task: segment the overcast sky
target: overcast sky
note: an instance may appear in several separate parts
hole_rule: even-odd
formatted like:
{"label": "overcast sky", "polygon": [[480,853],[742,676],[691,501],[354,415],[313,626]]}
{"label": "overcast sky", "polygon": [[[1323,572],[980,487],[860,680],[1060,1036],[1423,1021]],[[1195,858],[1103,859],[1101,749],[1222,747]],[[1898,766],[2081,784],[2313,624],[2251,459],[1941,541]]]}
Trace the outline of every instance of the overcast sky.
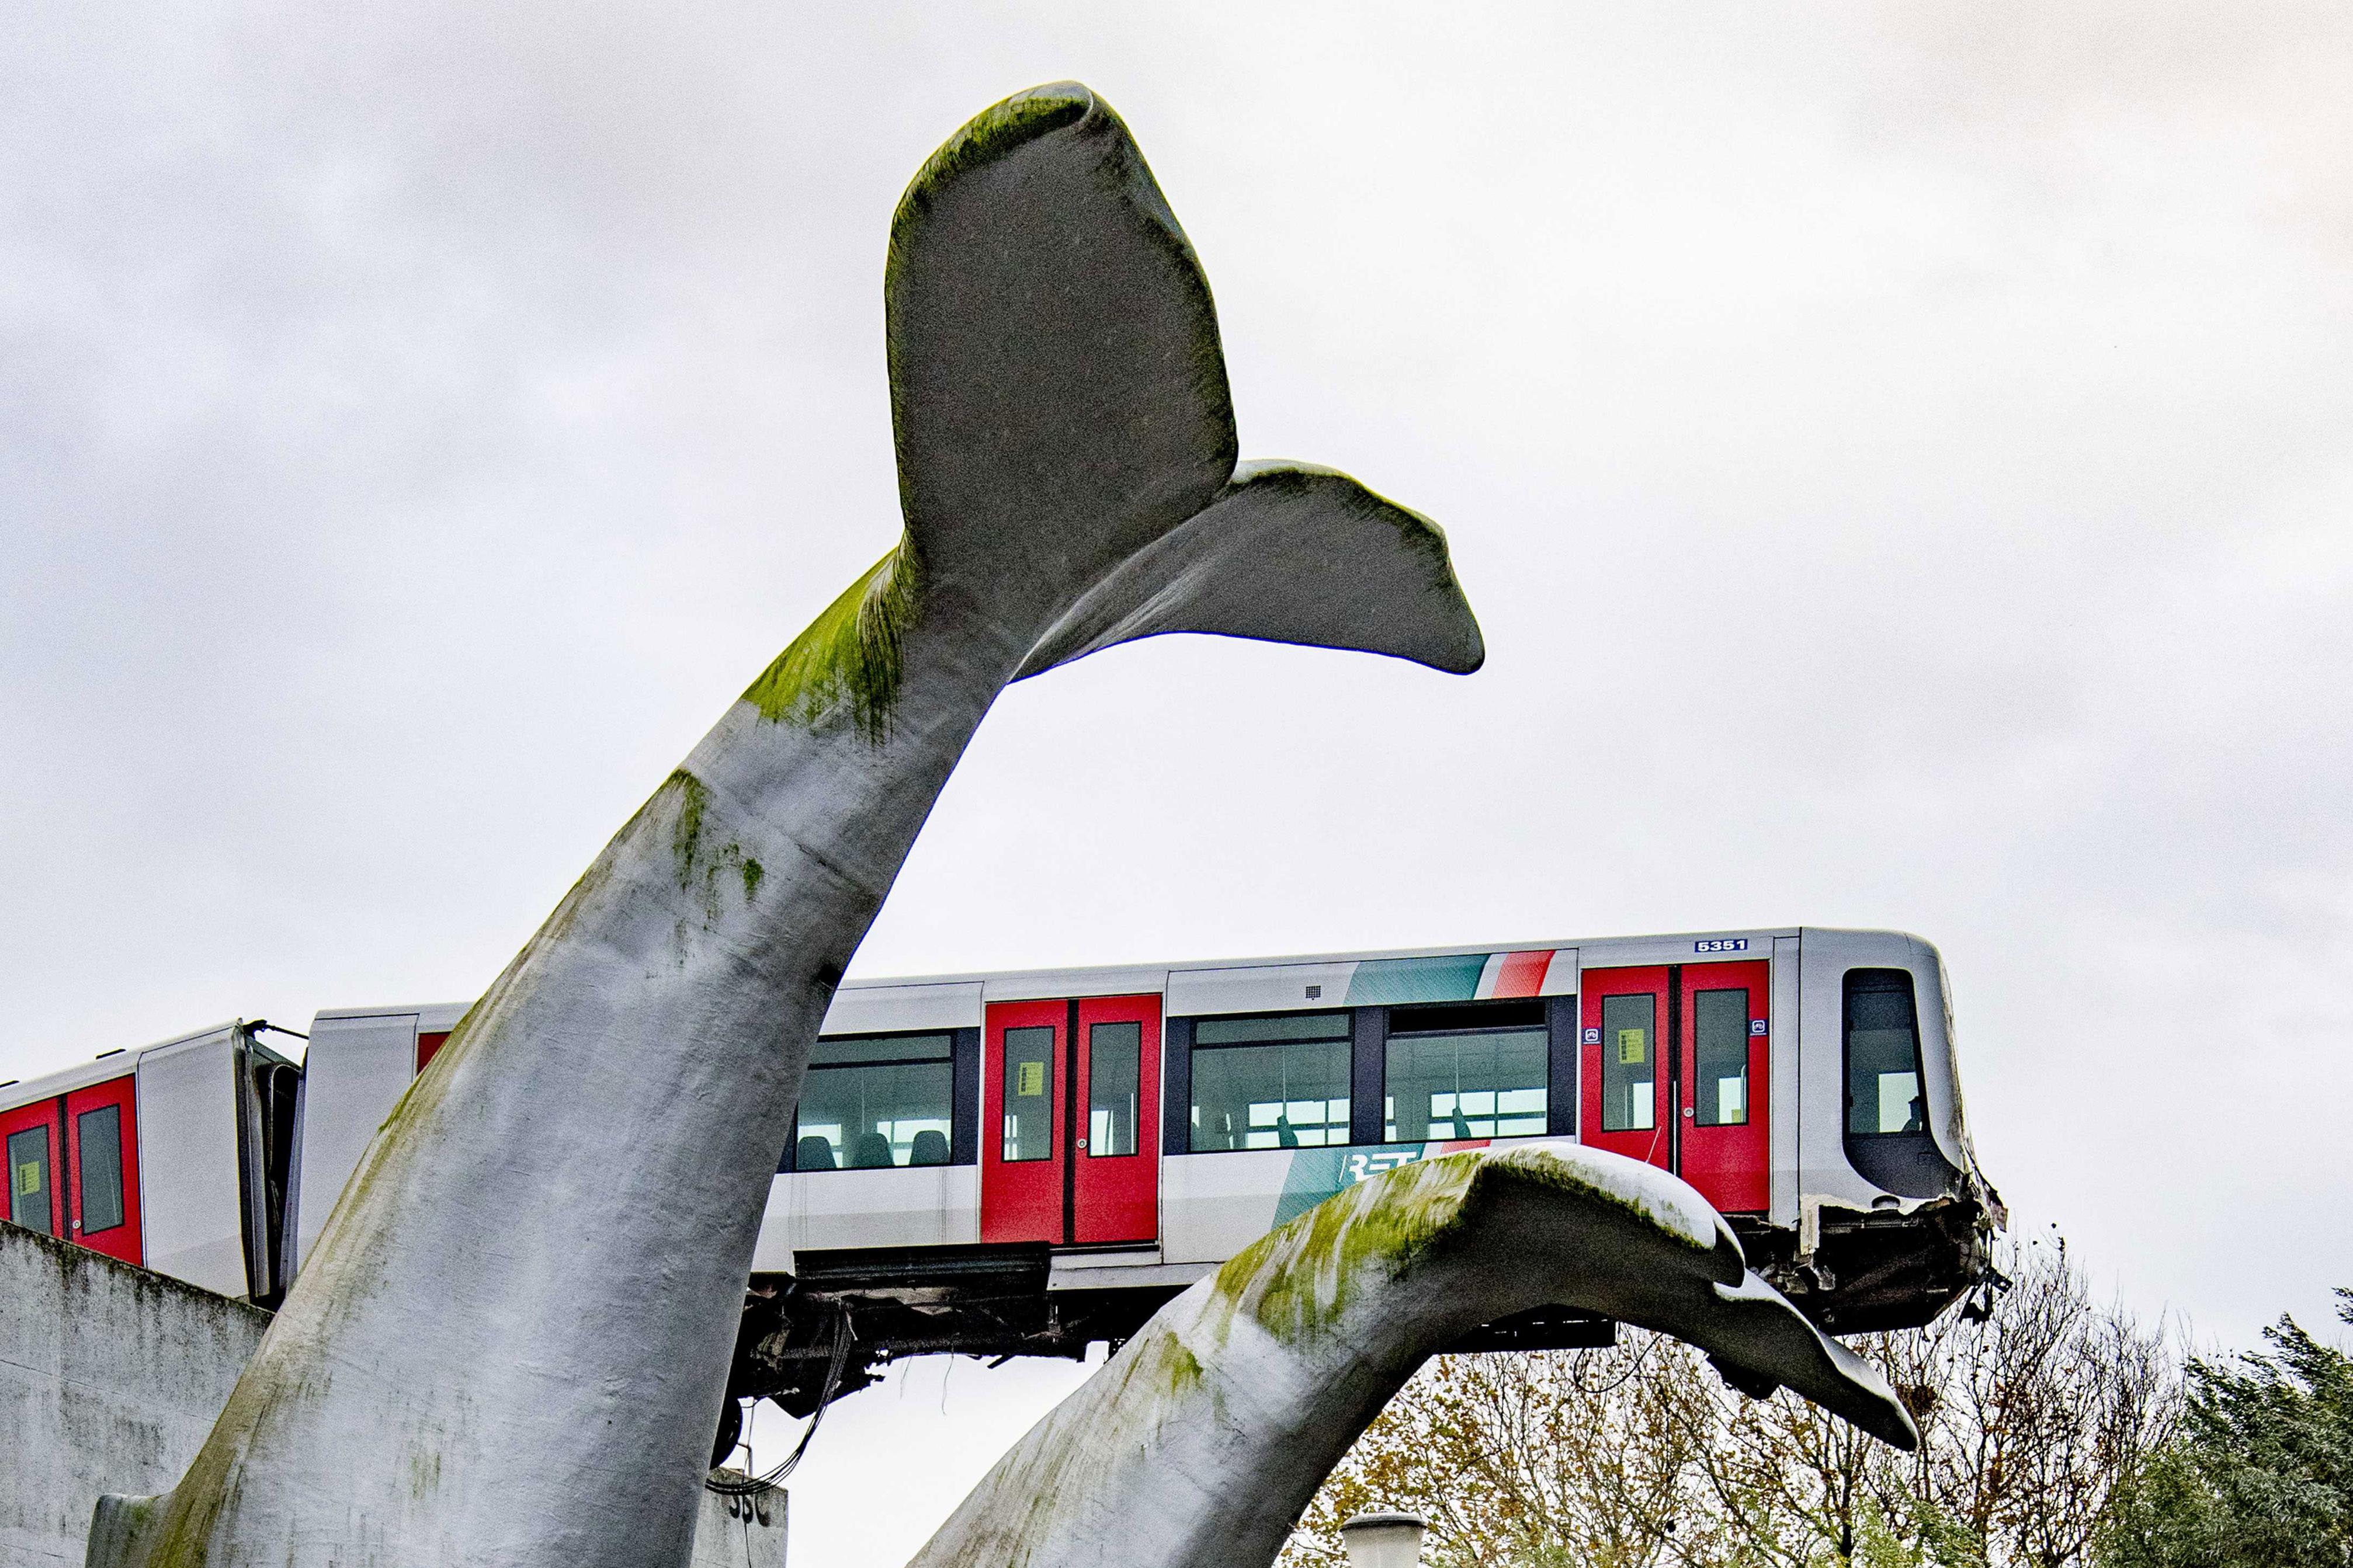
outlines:
{"label": "overcast sky", "polygon": [[[853,971],[861,975],[1591,936],[1770,923],[1893,925],[1938,942],[1953,973],[1975,1140],[2024,1230],[2058,1223],[2103,1289],[2233,1343],[2285,1309],[2318,1328],[2353,1268],[2353,25],[2341,5],[1295,5],[1174,6],[12,6],[0,74],[0,1077],[29,1076],[221,1019],[475,994],[750,676],[897,533],[879,289],[889,214],[917,163],[970,112],[1035,81],[1084,79],[1132,125],[1215,286],[1245,452],[1335,464],[1444,524],[1491,654],[1467,680],[1363,657],[1177,637],[1113,652],[1008,693],[948,789]],[[796,1548],[832,1568],[889,1568],[1070,1374],[964,1366],[846,1403],[795,1494]]]}

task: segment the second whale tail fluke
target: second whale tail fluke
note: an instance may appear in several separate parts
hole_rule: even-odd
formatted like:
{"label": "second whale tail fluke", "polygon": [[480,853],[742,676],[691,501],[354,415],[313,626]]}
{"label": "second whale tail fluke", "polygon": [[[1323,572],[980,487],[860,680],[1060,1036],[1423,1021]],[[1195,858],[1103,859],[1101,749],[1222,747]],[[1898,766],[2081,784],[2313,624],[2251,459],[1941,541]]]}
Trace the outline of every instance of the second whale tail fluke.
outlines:
{"label": "second whale tail fluke", "polygon": [[1018,94],[976,117],[918,173],[894,218],[886,288],[892,378],[906,542],[924,594],[953,593],[1030,648],[1018,669],[1025,676],[1143,636],[1187,630],[1388,654],[1459,674],[1479,668],[1484,648],[1437,526],[1332,470],[1291,462],[1240,464],[1211,293],[1194,252],[1119,116],[1084,86],[1062,82]]}

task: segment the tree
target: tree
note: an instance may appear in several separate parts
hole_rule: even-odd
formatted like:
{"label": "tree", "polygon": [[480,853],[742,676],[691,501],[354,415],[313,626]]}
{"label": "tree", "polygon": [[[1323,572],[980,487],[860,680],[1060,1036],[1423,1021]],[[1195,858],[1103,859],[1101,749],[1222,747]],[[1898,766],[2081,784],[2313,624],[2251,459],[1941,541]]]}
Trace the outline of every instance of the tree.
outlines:
{"label": "tree", "polygon": [[[2289,1316],[2264,1332],[2274,1351],[2221,1363],[2192,1361],[2181,1431],[2130,1488],[2102,1545],[2101,1561],[2110,1568],[2337,1568],[2353,1562],[2353,1356],[2311,1339]],[[2353,1291],[2338,1290],[2339,1320],[2353,1324]]]}
{"label": "tree", "polygon": [[1366,1434],[1312,1504],[1287,1552],[1286,1568],[1327,1568],[1339,1561],[1338,1522],[1366,1507],[1409,1507],[1431,1521],[1424,1554],[1439,1568],[1816,1568],[1859,1563],[1873,1568],[2066,1568],[2084,1563],[2116,1508],[2119,1487],[2171,1433],[2179,1383],[2163,1339],[2118,1308],[2096,1306],[2062,1247],[2013,1249],[2014,1282],[1980,1321],[1952,1313],[1930,1328],[1858,1342],[1899,1390],[1923,1429],[1920,1450],[1901,1455],[1787,1394],[1752,1402],[1725,1387],[1698,1355],[1672,1342],[1630,1331],[1614,1350],[1440,1357],[1414,1380]]}

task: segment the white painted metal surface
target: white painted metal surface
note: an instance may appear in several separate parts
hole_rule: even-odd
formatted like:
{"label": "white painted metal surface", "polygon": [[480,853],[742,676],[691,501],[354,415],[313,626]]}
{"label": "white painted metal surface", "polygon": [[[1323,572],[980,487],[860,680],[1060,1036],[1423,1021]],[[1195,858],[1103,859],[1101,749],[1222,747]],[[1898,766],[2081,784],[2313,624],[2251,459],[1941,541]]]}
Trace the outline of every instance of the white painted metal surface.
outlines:
{"label": "white painted metal surface", "polygon": [[248,1292],[237,1126],[237,1049],[240,1037],[234,1025],[140,1052],[136,1059],[136,1120],[142,1181],[142,1246],[145,1267],[226,1296],[242,1298]]}
{"label": "white painted metal surface", "polygon": [[820,1032],[830,1037],[981,1026],[983,1020],[983,986],[979,980],[904,984],[885,982],[845,986],[837,991],[826,1013]]}
{"label": "white painted metal surface", "polygon": [[980,1238],[980,1182],[978,1166],[945,1164],[780,1174],[774,1178],[754,1256],[754,1270],[794,1272],[793,1254],[804,1249],[944,1246],[976,1243]]}
{"label": "white painted metal surface", "polygon": [[305,1061],[301,1160],[291,1216],[297,1240],[297,1266],[309,1256],[337,1198],[368,1143],[414,1078],[421,1008],[322,1013],[313,1021]]}

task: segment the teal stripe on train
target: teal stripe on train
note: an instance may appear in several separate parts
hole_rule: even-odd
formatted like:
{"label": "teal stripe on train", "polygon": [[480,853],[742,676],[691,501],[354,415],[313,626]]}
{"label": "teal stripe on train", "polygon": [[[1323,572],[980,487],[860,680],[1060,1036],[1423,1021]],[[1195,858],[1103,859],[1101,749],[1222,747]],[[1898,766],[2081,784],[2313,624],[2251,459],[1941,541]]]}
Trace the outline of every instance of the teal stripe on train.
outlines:
{"label": "teal stripe on train", "polygon": [[1347,1005],[1383,1005],[1474,1000],[1478,984],[1490,954],[1482,953],[1369,960],[1358,963],[1351,978],[1343,1003]]}

